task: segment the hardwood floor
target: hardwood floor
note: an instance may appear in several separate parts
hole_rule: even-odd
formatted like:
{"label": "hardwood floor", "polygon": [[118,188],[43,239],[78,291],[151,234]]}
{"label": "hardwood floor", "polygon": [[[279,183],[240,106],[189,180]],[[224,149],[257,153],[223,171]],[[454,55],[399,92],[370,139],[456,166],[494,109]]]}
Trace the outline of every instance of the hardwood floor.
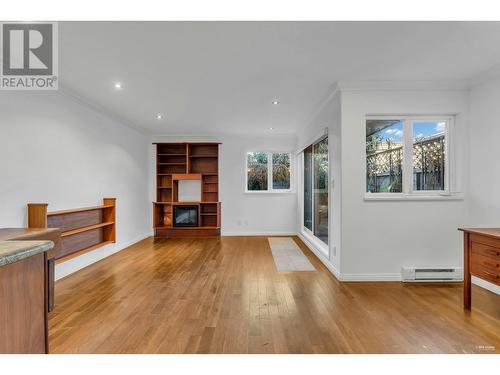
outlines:
{"label": "hardwood floor", "polygon": [[49,317],[50,353],[472,353],[500,353],[500,297],[477,287],[473,288],[473,307],[471,312],[462,309],[462,286],[455,284],[339,283],[299,240],[295,239],[316,268],[316,272],[277,273],[266,237],[224,237],[210,238],[157,240],[147,239],[76,273],[56,283],[56,307]]}

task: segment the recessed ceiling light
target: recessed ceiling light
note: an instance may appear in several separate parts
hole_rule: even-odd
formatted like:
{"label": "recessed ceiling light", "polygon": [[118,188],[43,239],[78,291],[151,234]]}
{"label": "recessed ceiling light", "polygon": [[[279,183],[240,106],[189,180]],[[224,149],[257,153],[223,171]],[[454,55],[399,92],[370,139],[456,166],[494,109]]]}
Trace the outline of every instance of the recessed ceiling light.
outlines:
{"label": "recessed ceiling light", "polygon": [[115,89],[121,89],[123,88],[122,83],[118,82],[117,81],[114,85]]}
{"label": "recessed ceiling light", "polygon": [[158,114],[157,113],[156,118],[159,120],[163,119],[163,115],[162,114]]}
{"label": "recessed ceiling light", "polygon": [[270,127],[269,130],[274,130],[274,128],[272,127]]}
{"label": "recessed ceiling light", "polygon": [[280,102],[277,100],[273,100],[272,103],[274,105],[278,105]]}

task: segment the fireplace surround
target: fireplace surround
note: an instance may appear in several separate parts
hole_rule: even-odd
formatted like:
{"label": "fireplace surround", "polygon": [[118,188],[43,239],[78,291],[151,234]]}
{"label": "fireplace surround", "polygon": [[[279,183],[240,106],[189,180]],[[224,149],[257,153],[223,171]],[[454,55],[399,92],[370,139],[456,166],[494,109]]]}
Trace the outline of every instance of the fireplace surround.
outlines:
{"label": "fireplace surround", "polygon": [[199,209],[199,205],[173,205],[173,227],[197,227],[198,225]]}

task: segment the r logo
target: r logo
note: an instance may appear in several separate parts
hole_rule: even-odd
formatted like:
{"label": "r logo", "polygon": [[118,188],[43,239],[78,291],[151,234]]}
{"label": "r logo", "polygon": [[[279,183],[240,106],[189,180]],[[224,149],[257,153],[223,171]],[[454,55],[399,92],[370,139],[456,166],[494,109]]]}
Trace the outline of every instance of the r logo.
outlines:
{"label": "r logo", "polygon": [[2,40],[3,76],[49,76],[53,75],[53,57],[54,53],[53,28],[53,24],[47,23],[22,24],[4,23],[2,26]]}

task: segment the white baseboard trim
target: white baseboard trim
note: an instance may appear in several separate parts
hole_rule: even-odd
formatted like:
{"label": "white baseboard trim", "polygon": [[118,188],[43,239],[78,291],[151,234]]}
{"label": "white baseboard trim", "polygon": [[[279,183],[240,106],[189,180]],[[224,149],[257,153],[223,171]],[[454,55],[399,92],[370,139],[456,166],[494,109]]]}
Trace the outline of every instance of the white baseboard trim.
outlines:
{"label": "white baseboard trim", "polygon": [[302,241],[313,253],[325,266],[334,276],[337,280],[341,280],[339,271],[338,270],[330,261],[325,255],[325,254],[314,246],[313,243],[308,240],[305,236],[300,233],[297,234]]}
{"label": "white baseboard trim", "polygon": [[269,231],[252,231],[244,232],[246,231],[237,232],[225,231],[223,230],[221,234],[223,236],[295,236],[298,234],[295,232],[289,232]]}
{"label": "white baseboard trim", "polygon": [[[402,275],[399,273],[384,273],[362,274],[352,274],[340,273],[338,269],[332,264],[325,254],[315,247],[313,243],[300,233],[297,233],[298,236],[304,243],[316,256],[338,280],[344,282],[402,282]],[[490,283],[480,280],[476,283],[473,276],[473,283],[489,290],[495,293],[499,294],[498,291],[500,288]]]}
{"label": "white baseboard trim", "polygon": [[481,279],[474,276],[471,276],[471,282],[476,285],[483,288],[488,290],[498,295],[500,295],[500,286],[491,283]]}
{"label": "white baseboard trim", "polygon": [[342,273],[340,276],[340,281],[353,282],[367,282],[372,281],[376,282],[393,281],[401,281],[401,274],[397,273],[386,273],[364,274],[346,274]]}
{"label": "white baseboard trim", "polygon": [[121,243],[110,244],[71,259],[59,264],[55,268],[55,279],[56,281],[63,278],[84,268],[124,249],[153,235],[150,233],[140,235],[129,241]]}

